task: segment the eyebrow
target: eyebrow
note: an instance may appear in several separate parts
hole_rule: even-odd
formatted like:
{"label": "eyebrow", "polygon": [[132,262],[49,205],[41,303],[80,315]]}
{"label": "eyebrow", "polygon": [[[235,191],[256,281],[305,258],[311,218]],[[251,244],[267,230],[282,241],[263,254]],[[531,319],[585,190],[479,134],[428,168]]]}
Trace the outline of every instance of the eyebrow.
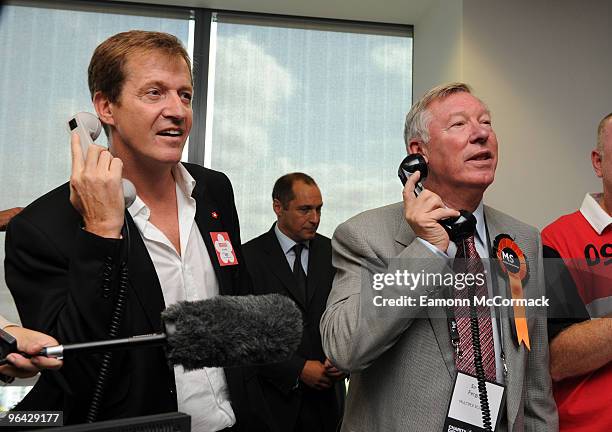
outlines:
{"label": "eyebrow", "polygon": [[[449,118],[455,116],[462,116],[467,117],[468,115],[466,111],[457,111],[449,114]],[[491,113],[489,109],[485,108],[482,114],[486,114],[490,116],[491,114]]]}
{"label": "eyebrow", "polygon": [[[147,81],[139,88],[143,89],[152,86],[164,88],[165,88],[169,87],[163,82],[158,80],[149,80],[151,81]],[[179,87],[179,90],[184,90],[189,89],[187,90],[193,91],[193,85],[189,84],[186,86]]]}

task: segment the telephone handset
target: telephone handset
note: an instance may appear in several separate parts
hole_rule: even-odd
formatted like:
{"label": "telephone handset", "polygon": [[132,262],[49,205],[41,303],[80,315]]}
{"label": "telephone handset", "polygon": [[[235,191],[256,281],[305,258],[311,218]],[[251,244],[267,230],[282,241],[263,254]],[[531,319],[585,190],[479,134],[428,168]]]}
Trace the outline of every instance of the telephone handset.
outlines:
{"label": "telephone handset", "polygon": [[[476,219],[468,210],[459,210],[460,214],[459,216],[440,220],[439,222],[448,234],[451,241],[455,242],[460,241],[474,234],[476,226]],[[418,171],[420,172],[420,178],[415,187],[414,192],[417,197],[424,189],[422,183],[428,175],[428,168],[427,163],[421,154],[416,153],[407,155],[399,166],[398,175],[403,185],[407,182],[409,176]]]}
{"label": "telephone handset", "polygon": [[[102,127],[100,120],[93,114],[86,112],[79,112],[68,120],[67,124],[69,133],[76,132],[79,136],[84,159],[86,156],[88,147],[94,143],[94,142],[101,133]],[[122,183],[125,208],[128,208],[134,201],[136,197],[136,190],[132,182],[126,179],[122,179]]]}

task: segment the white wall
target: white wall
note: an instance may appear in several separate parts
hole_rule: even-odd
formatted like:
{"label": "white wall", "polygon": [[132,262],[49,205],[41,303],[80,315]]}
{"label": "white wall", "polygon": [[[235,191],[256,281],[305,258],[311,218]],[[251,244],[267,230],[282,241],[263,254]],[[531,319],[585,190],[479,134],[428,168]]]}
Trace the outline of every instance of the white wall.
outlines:
{"label": "white wall", "polygon": [[500,144],[500,161],[496,180],[487,195],[487,202],[523,220],[541,228],[554,219],[579,207],[585,192],[601,189],[601,182],[594,176],[590,161],[590,152],[595,145],[597,124],[602,117],[612,110],[612,2],[605,0],[582,2],[571,0],[540,1],[518,0],[511,1],[463,0],[462,79],[474,86],[476,92],[487,102],[493,113],[493,120]]}
{"label": "white wall", "polygon": [[414,22],[413,96],[415,100],[431,88],[440,83],[444,82],[455,81],[461,78],[462,68],[462,0],[433,0],[428,10]]}
{"label": "white wall", "polygon": [[495,182],[487,193],[486,202],[540,228],[562,214],[568,213],[579,207],[586,192],[601,190],[601,182],[594,176],[590,161],[590,152],[595,145],[597,124],[604,115],[612,111],[612,2],[605,0],[578,2],[571,0],[513,0],[437,0],[414,24],[414,96],[418,97],[433,86],[443,82],[458,80],[468,82],[492,110],[494,126],[500,143],[500,161]]}

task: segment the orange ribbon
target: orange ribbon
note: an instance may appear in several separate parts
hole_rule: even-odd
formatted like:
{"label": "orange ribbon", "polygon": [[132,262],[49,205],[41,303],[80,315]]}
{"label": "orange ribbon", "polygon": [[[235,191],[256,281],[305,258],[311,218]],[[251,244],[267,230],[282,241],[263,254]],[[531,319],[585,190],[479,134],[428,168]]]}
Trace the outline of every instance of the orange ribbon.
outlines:
{"label": "orange ribbon", "polygon": [[[519,345],[523,342],[528,350],[530,350],[530,342],[529,338],[525,307],[522,305],[517,305],[516,300],[523,299],[523,289],[522,282],[525,278],[527,274],[527,265],[525,257],[523,253],[515,242],[510,237],[503,236],[497,245],[497,249],[496,254],[504,273],[508,274],[512,297],[515,302],[513,306],[515,326]],[[518,258],[518,263],[511,262],[515,256]],[[507,253],[511,250],[512,254]]]}

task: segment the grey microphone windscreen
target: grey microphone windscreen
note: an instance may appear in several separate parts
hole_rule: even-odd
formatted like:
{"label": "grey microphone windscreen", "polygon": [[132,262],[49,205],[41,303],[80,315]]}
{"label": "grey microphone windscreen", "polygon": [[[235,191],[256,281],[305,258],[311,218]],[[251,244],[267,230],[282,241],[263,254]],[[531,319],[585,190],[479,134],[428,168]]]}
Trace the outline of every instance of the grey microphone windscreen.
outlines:
{"label": "grey microphone windscreen", "polygon": [[180,364],[187,370],[199,369],[205,367],[232,367],[274,363],[286,360],[296,351],[302,336],[302,319],[301,312],[292,300],[280,294],[269,294],[256,296],[217,296],[206,300],[182,302],[169,306],[162,314],[162,318],[166,325],[168,338],[167,357],[171,364]]}

